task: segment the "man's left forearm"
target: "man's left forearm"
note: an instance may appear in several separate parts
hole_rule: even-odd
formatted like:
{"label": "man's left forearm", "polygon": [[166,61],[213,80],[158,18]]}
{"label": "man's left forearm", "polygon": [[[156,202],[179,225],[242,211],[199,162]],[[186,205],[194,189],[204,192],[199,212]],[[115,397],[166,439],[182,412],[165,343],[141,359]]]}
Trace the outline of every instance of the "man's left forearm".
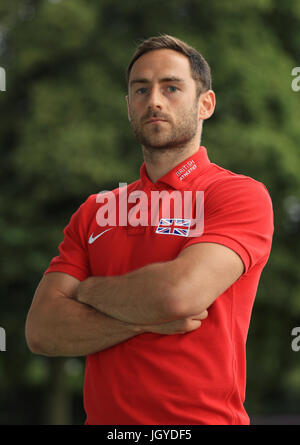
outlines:
{"label": "man's left forearm", "polygon": [[173,291],[174,287],[171,267],[171,263],[157,263],[149,265],[130,273],[124,275],[108,277],[91,277],[81,283],[78,288],[76,298],[80,301],[91,306],[107,315],[129,323],[150,324],[158,324],[174,320],[180,318],[176,313],[176,308],[173,304]]}

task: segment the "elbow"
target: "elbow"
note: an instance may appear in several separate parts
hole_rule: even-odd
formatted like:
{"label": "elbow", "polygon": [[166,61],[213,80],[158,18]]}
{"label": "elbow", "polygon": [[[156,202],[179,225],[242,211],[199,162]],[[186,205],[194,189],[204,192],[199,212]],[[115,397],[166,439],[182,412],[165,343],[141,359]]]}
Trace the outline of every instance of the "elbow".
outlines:
{"label": "elbow", "polygon": [[27,340],[27,344],[28,348],[32,354],[39,355],[43,355],[43,354],[39,346],[39,344],[34,342],[30,341]]}
{"label": "elbow", "polygon": [[36,330],[34,325],[29,314],[26,321],[25,330],[25,337],[27,345],[30,351],[34,354],[41,354],[41,348],[40,343],[36,334]]}
{"label": "elbow", "polygon": [[27,346],[31,353],[39,355],[40,353],[41,355],[41,348],[39,343],[32,333],[28,327],[26,327],[25,335]]}
{"label": "elbow", "polygon": [[24,337],[26,337],[26,341],[28,348],[32,354],[45,356],[49,357],[53,357],[57,356],[57,354],[53,352],[51,352],[49,348],[45,347],[42,343],[38,338],[31,335],[32,334],[28,334]]}
{"label": "elbow", "polygon": [[45,346],[41,340],[40,332],[38,326],[35,325],[33,321],[29,315],[26,321],[25,332],[25,337],[28,348],[32,354],[50,356],[50,354],[45,350]]}
{"label": "elbow", "polygon": [[205,299],[198,292],[193,290],[187,283],[183,282],[176,282],[172,288],[169,292],[169,300],[168,305],[170,313],[173,319],[180,319],[189,317],[193,315],[200,314],[207,309],[207,305],[205,303]]}

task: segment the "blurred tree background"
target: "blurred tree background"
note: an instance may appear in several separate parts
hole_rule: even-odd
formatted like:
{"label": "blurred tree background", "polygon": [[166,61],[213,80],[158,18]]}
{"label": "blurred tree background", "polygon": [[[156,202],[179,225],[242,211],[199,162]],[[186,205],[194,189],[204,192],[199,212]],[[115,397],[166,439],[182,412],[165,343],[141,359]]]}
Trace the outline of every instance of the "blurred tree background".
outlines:
{"label": "blurred tree background", "polygon": [[299,157],[300,131],[300,93],[292,90],[292,68],[300,64],[300,4],[298,0],[224,0],[128,0],[121,2],[106,0],[12,0],[0,3],[0,65],[6,70],[6,92],[0,92],[0,184],[1,280],[0,325],[6,330],[7,352],[0,352],[0,424],[82,424],[84,420],[82,397],[84,359],[53,359],[32,355],[27,348],[24,336],[25,319],[36,287],[62,239],[62,231],[74,211],[92,193],[117,187],[120,181],[130,183],[138,177],[142,160],[141,151],[129,128],[125,98],[127,90],[124,73],[130,58],[140,40],[163,32],[176,36],[198,49],[211,65],[217,104],[214,116],[205,123],[202,144],[207,147],[211,161],[233,171],[251,176],[265,184],[273,200],[275,219],[275,234],[270,260],[263,273],[253,311],[247,346],[247,382],[246,407],[251,417],[270,414],[299,414],[300,394],[300,354],[291,350],[292,328],[300,324],[300,236],[300,161]]}

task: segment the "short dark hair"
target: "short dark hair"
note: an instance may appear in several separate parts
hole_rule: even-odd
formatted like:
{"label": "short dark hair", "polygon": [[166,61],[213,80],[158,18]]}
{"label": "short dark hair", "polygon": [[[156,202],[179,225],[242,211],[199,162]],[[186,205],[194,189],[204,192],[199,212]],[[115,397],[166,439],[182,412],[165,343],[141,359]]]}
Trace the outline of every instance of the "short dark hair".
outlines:
{"label": "short dark hair", "polygon": [[210,89],[212,84],[210,67],[204,57],[195,49],[184,42],[176,38],[166,34],[151,37],[143,41],[138,46],[130,62],[126,71],[126,76],[127,86],[128,86],[131,69],[134,64],[141,56],[150,51],[162,49],[170,49],[178,52],[184,55],[189,59],[192,77],[196,81],[198,97],[201,93]]}

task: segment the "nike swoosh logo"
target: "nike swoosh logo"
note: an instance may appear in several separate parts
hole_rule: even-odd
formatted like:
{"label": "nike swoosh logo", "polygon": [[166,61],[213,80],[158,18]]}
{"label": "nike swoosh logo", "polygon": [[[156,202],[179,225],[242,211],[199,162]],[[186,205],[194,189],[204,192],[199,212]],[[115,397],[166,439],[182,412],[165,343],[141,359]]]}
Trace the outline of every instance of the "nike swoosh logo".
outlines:
{"label": "nike swoosh logo", "polygon": [[113,229],[111,228],[108,229],[102,232],[98,235],[94,237],[93,236],[93,232],[91,235],[88,241],[89,244],[95,243],[93,242],[96,240],[105,233]]}

